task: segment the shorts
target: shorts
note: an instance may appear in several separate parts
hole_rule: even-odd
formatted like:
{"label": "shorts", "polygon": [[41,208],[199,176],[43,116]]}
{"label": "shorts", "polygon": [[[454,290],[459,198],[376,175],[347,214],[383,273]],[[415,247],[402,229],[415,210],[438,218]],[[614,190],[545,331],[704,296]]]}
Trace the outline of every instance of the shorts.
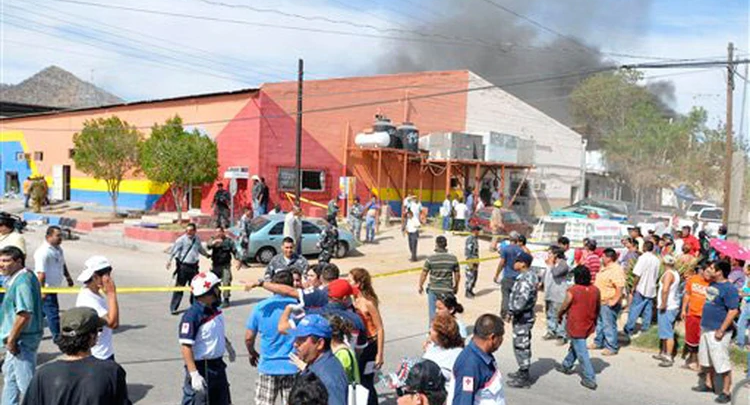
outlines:
{"label": "shorts", "polygon": [[674,309],[670,310],[667,310],[663,312],[659,311],[658,314],[658,333],[659,339],[673,339],[675,333],[674,329],[674,325],[680,309]]}
{"label": "shorts", "polygon": [[292,386],[295,380],[295,375],[270,375],[259,373],[259,377],[256,383],[256,388],[255,403],[259,405],[272,405],[279,400],[283,404],[287,404]]}
{"label": "shorts", "polygon": [[686,345],[696,349],[699,345],[700,341],[701,330],[700,325],[701,321],[701,317],[696,316],[688,315],[685,320],[685,341]]}
{"label": "shorts", "polygon": [[699,363],[702,367],[712,367],[717,374],[723,374],[731,371],[732,365],[731,365],[729,349],[732,336],[731,332],[725,333],[723,337],[720,341],[715,339],[715,331],[706,331],[701,334],[698,357]]}

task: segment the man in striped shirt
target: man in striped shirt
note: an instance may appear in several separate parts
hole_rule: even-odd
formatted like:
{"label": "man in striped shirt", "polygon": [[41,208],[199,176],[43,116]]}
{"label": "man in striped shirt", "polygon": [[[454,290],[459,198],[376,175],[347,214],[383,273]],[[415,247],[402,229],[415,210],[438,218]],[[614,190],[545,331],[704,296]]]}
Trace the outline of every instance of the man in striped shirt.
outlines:
{"label": "man in striped shirt", "polygon": [[424,292],[423,287],[426,280],[429,274],[429,281],[427,289],[428,297],[428,301],[429,321],[431,325],[433,319],[436,311],[435,307],[438,294],[457,294],[460,279],[459,264],[456,256],[447,251],[447,240],[443,235],[436,237],[435,243],[436,243],[435,253],[427,258],[424,264],[422,272],[419,279],[418,292],[420,295]]}
{"label": "man in striped shirt", "polygon": [[601,268],[601,257],[596,253],[597,247],[597,243],[594,239],[590,239],[585,243],[584,248],[584,253],[583,264],[588,268],[591,275],[592,284],[596,279],[597,274]]}

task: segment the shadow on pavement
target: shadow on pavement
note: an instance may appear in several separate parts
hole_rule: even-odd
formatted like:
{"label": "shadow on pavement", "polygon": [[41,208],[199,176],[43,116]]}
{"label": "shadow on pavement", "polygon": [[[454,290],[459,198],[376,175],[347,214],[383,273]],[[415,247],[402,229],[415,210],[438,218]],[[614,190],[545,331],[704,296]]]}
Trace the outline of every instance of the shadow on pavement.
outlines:
{"label": "shadow on pavement", "polygon": [[529,372],[534,382],[547,374],[555,368],[556,360],[549,358],[539,358],[536,362],[532,363]]}
{"label": "shadow on pavement", "polygon": [[593,367],[596,374],[601,374],[604,370],[610,366],[610,364],[606,362],[599,358],[591,358],[591,362]]}
{"label": "shadow on pavement", "polygon": [[254,304],[262,300],[264,298],[258,298],[252,297],[254,298],[247,298],[236,300],[230,300],[230,308],[235,307],[240,307],[242,306]]}
{"label": "shadow on pavement", "polygon": [[115,334],[118,334],[126,332],[132,330],[137,330],[146,328],[146,325],[138,324],[140,325],[121,325],[116,329],[112,332]]}
{"label": "shadow on pavement", "polygon": [[128,384],[128,395],[131,402],[136,403],[144,398],[147,394],[153,387],[153,385],[145,384]]}

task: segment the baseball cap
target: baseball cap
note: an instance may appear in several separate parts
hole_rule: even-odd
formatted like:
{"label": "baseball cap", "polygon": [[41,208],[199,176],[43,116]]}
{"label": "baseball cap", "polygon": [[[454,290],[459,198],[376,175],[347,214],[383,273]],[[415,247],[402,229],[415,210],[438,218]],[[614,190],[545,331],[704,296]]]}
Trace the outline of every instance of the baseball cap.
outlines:
{"label": "baseball cap", "polygon": [[353,290],[351,286],[347,280],[341,279],[337,279],[332,281],[328,284],[328,293],[329,297],[339,299],[344,298],[348,296],[353,295]]}
{"label": "baseball cap", "polygon": [[289,333],[296,338],[301,337],[315,336],[321,338],[330,339],[332,332],[329,321],[320,315],[315,314],[311,314],[305,316],[298,324],[295,328],[290,330]]}
{"label": "baseball cap", "polygon": [[523,262],[527,264],[530,267],[533,261],[533,257],[529,254],[525,252],[521,252],[517,257],[515,261],[516,262]]}
{"label": "baseball cap", "polygon": [[430,360],[424,360],[413,365],[409,371],[403,387],[398,390],[405,391],[411,390],[416,392],[425,393],[445,390],[446,379],[442,372],[441,368],[437,364]]}
{"label": "baseball cap", "polygon": [[95,272],[109,268],[111,269],[111,265],[107,258],[103,256],[98,255],[91,257],[85,261],[83,270],[77,278],[78,282],[86,282],[90,280],[93,276]]}
{"label": "baseball cap", "polygon": [[260,181],[260,179],[258,175],[252,175],[251,178],[251,180],[255,180]]}
{"label": "baseball cap", "polygon": [[96,331],[106,325],[106,321],[98,316],[97,312],[93,309],[88,307],[75,307],[64,312],[61,316],[60,324],[61,328],[61,335],[67,337],[74,337],[88,334]]}

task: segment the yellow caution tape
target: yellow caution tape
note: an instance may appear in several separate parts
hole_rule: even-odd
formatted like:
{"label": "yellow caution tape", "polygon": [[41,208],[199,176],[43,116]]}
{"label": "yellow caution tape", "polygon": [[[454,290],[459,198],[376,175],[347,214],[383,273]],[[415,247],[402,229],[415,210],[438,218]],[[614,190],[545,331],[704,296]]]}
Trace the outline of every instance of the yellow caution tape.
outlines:
{"label": "yellow caution tape", "polygon": [[[164,292],[190,292],[190,287],[173,287],[117,287],[117,294],[124,294],[155,293]],[[371,278],[381,278],[419,272],[424,268],[420,266],[386,272],[373,274]],[[81,287],[46,287],[41,289],[42,294],[76,294],[80,292]],[[484,262],[498,259],[497,255],[475,259],[471,259],[459,262],[459,265]],[[242,291],[246,288],[243,286],[230,286],[226,287],[222,286],[219,288],[223,291]],[[532,253],[546,251],[543,249],[531,251]],[[3,288],[0,288],[0,293],[4,293],[7,291]]]}

